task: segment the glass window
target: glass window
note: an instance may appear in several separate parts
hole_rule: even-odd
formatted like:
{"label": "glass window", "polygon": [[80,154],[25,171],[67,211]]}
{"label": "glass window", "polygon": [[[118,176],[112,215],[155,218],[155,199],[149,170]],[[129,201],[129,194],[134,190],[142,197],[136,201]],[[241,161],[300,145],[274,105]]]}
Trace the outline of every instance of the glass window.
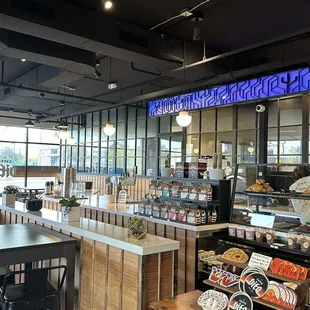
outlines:
{"label": "glass window", "polygon": [[[276,163],[276,161],[278,153],[278,128],[269,128],[268,131],[268,136],[267,153],[269,157],[270,155],[269,162],[272,163]],[[274,162],[273,159],[272,159],[274,156]]]}
{"label": "glass window", "polygon": [[128,138],[135,138],[135,136],[136,122],[134,121],[130,122],[128,122],[127,137]]}
{"label": "glass window", "polygon": [[238,106],[238,129],[252,129],[256,128],[256,121],[257,113],[255,109],[255,104],[254,106],[252,102],[251,104],[242,105]]}
{"label": "glass window", "polygon": [[29,142],[45,143],[58,144],[59,144],[59,137],[57,133],[57,131],[53,130],[33,129],[30,128],[29,131]]}
{"label": "glass window", "polygon": [[56,145],[55,145],[30,144],[32,145],[29,145],[28,154],[28,165],[31,166],[59,166],[60,152],[60,147]]}
{"label": "glass window", "polygon": [[173,115],[172,118],[171,128],[171,132],[181,132],[183,130],[182,127],[177,124],[176,119],[176,115]]}
{"label": "glass window", "polygon": [[92,113],[90,113],[86,115],[86,127],[91,127],[92,125]]}
{"label": "glass window", "polygon": [[278,126],[278,101],[268,102],[268,126],[270,127],[274,127]]}
{"label": "glass window", "polygon": [[298,155],[302,153],[301,148],[301,143],[302,127],[300,126],[296,126],[292,127],[284,127],[280,128],[280,136],[279,147],[280,155],[293,155],[298,154]]}
{"label": "glass window", "polygon": [[108,157],[108,151],[107,142],[102,142],[101,145],[101,157]]}
{"label": "glass window", "polygon": [[191,112],[190,114],[192,117],[192,121],[190,125],[186,128],[188,134],[195,133],[199,133],[200,121],[200,112]]}
{"label": "glass window", "polygon": [[211,155],[212,157],[215,152],[215,141],[214,134],[212,133],[208,133],[206,134],[202,134],[201,137],[201,155],[204,156]]}
{"label": "glass window", "polygon": [[296,97],[298,98],[294,98],[284,99],[279,101],[280,113],[280,126],[297,125],[301,124],[302,122],[302,106],[301,97]]}
{"label": "glass window", "polygon": [[147,121],[147,137],[156,137],[157,135],[157,118],[149,118]]}
{"label": "glass window", "polygon": [[237,134],[237,155],[248,156],[252,156],[256,154],[257,153],[256,146],[256,130],[248,130],[244,131],[238,131]]}
{"label": "glass window", "polygon": [[160,117],[160,133],[166,133],[170,132],[170,116],[163,116],[165,117]]}
{"label": "glass window", "polygon": [[127,156],[130,157],[134,157],[135,155],[135,144],[136,140],[127,140]]}
{"label": "glass window", "polygon": [[125,155],[125,151],[124,149],[125,145],[124,140],[118,140],[117,143],[117,152],[116,157],[124,157]]}
{"label": "glass window", "polygon": [[133,168],[135,167],[135,158],[127,158],[127,169],[128,171]]}
{"label": "glass window", "polygon": [[106,173],[104,174],[108,173],[108,162],[107,158],[100,158],[100,173]]}
{"label": "glass window", "polygon": [[147,139],[147,149],[146,147],[147,152],[146,157],[157,157],[156,148],[156,139],[154,138],[150,139]]}
{"label": "glass window", "polygon": [[146,133],[146,120],[144,119],[142,119],[137,121],[137,138],[144,138]]}
{"label": "glass window", "polygon": [[91,142],[92,136],[92,128],[86,128],[86,142]]}
{"label": "glass window", "polygon": [[117,158],[117,163],[116,174],[120,174],[125,172],[125,159],[123,158]]}
{"label": "glass window", "polygon": [[93,142],[98,142],[99,140],[99,127],[93,127]]}
{"label": "glass window", "polygon": [[92,150],[91,146],[86,146],[85,151],[85,157],[92,157]]}
{"label": "glass window", "polygon": [[127,113],[127,109],[126,107],[122,107],[118,109],[118,122],[125,122],[127,120],[126,117]]}
{"label": "glass window", "polygon": [[84,143],[85,141],[85,128],[80,128],[79,135],[79,143]]}
{"label": "glass window", "polygon": [[115,143],[114,141],[110,141],[109,144],[108,155],[109,159],[112,158],[114,158],[115,154]]}
{"label": "glass window", "polygon": [[198,156],[199,154],[199,136],[197,135],[187,135],[186,138],[186,156]]}
{"label": "glass window", "polygon": [[216,110],[214,109],[210,109],[202,111],[201,124],[201,131],[202,133],[207,132],[214,132],[215,130],[215,115]]}
{"label": "glass window", "polygon": [[141,119],[146,118],[147,109],[145,108],[137,108],[138,119]]}
{"label": "glass window", "polygon": [[117,139],[124,139],[125,137],[125,123],[118,123],[117,126]]}
{"label": "glass window", "polygon": [[144,167],[145,163],[145,159],[142,157],[137,157],[136,160],[137,171],[137,175],[145,175],[145,171]]}
{"label": "glass window", "polygon": [[136,156],[145,156],[145,140],[143,139],[137,139],[137,145],[136,152]]}
{"label": "glass window", "polygon": [[116,109],[111,109],[109,112],[109,121],[113,123],[116,123]]}
{"label": "glass window", "polygon": [[136,108],[134,107],[128,107],[128,114],[127,112],[128,116],[128,121],[135,121],[136,119]]}
{"label": "glass window", "polygon": [[[7,126],[0,126],[0,139],[1,141],[20,142],[26,142],[26,128],[13,127]],[[57,143],[59,143],[59,138],[57,138]],[[52,131],[54,135],[55,132],[56,131]],[[41,142],[39,141],[34,141],[37,142]],[[31,137],[33,138],[33,134]]]}
{"label": "glass window", "polygon": [[157,157],[146,157],[146,172],[148,176],[152,176],[157,175],[156,171],[156,167]]}
{"label": "glass window", "polygon": [[222,132],[217,134],[217,152],[222,152],[223,155],[232,155],[232,132]]}
{"label": "glass window", "polygon": [[99,126],[100,124],[100,112],[97,112],[93,113],[93,126]]}
{"label": "glass window", "polygon": [[108,117],[108,111],[103,111],[101,112],[102,122],[102,126],[104,127],[109,120]]}
{"label": "glass window", "polygon": [[221,108],[217,110],[217,131],[227,131],[232,130],[233,118],[233,108],[231,107],[224,107],[226,108]]}
{"label": "glass window", "polygon": [[0,146],[0,164],[7,164],[17,166],[25,166],[26,156],[26,144],[18,143],[2,143],[1,141]]}

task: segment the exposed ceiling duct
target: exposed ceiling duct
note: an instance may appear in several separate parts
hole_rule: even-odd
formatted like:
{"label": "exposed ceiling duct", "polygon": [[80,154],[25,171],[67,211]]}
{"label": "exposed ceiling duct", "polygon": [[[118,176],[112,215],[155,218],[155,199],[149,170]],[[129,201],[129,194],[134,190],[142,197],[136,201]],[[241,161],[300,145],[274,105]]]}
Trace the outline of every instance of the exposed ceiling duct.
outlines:
{"label": "exposed ceiling duct", "polygon": [[[57,0],[52,2],[43,0],[39,3],[34,0],[3,0],[0,7],[0,27],[7,29],[75,47],[121,59],[145,66],[140,69],[148,68],[151,70],[155,69],[164,70],[175,68],[182,64],[174,59],[184,58],[184,44],[182,40],[170,38],[166,36],[162,37],[156,33],[149,32],[145,29],[117,19],[100,11],[89,11],[79,7]],[[186,56],[186,63],[191,63],[202,58],[203,55],[201,46],[191,44]],[[212,64],[206,68],[200,67],[201,73],[195,71],[195,76],[200,76],[208,74],[211,75],[219,71],[217,67]],[[192,80],[189,74],[187,79]],[[167,59],[167,55],[172,55]]]}

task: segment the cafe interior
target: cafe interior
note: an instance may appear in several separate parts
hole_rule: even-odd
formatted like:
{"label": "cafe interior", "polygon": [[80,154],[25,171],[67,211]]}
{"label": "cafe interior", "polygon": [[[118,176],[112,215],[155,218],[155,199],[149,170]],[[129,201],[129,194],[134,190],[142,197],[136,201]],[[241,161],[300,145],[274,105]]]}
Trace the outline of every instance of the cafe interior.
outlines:
{"label": "cafe interior", "polygon": [[135,1],[103,0],[3,0],[0,10],[0,297],[0,310],[162,310],[287,309],[306,310],[310,308],[310,102],[310,24],[308,16],[310,4],[307,0],[286,1],[206,0]]}

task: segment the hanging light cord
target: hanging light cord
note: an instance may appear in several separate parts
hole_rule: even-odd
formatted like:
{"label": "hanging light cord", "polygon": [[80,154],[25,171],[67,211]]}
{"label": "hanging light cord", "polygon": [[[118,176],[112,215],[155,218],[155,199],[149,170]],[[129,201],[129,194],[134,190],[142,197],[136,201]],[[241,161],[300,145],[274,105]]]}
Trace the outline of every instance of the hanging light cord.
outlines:
{"label": "hanging light cord", "polygon": [[[183,16],[180,12],[180,14],[174,16],[154,26],[149,29],[149,31],[151,31],[171,21],[178,18],[183,17]],[[209,2],[211,0],[206,0],[202,2],[194,7],[190,10],[188,11],[191,13],[198,8],[203,5]]]}

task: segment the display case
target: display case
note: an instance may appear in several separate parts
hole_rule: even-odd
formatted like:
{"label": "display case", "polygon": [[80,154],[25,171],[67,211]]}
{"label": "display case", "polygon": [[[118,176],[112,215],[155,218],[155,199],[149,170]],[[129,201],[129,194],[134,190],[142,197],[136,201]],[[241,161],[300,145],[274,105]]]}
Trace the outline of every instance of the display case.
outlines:
{"label": "display case", "polygon": [[[210,237],[198,240],[198,252],[196,289],[204,291],[215,289],[223,292],[230,298],[236,292],[243,294],[246,290],[240,285],[240,278],[231,286],[227,285],[227,277],[234,280],[246,273],[250,266],[251,274],[255,273],[255,268],[261,268],[260,272],[267,280],[269,285],[263,297],[252,296],[253,309],[308,309],[309,302],[310,264],[310,165],[268,164],[258,164],[256,165],[237,165],[234,169],[230,219],[228,231],[218,233]],[[290,299],[293,295],[294,302]]]}

